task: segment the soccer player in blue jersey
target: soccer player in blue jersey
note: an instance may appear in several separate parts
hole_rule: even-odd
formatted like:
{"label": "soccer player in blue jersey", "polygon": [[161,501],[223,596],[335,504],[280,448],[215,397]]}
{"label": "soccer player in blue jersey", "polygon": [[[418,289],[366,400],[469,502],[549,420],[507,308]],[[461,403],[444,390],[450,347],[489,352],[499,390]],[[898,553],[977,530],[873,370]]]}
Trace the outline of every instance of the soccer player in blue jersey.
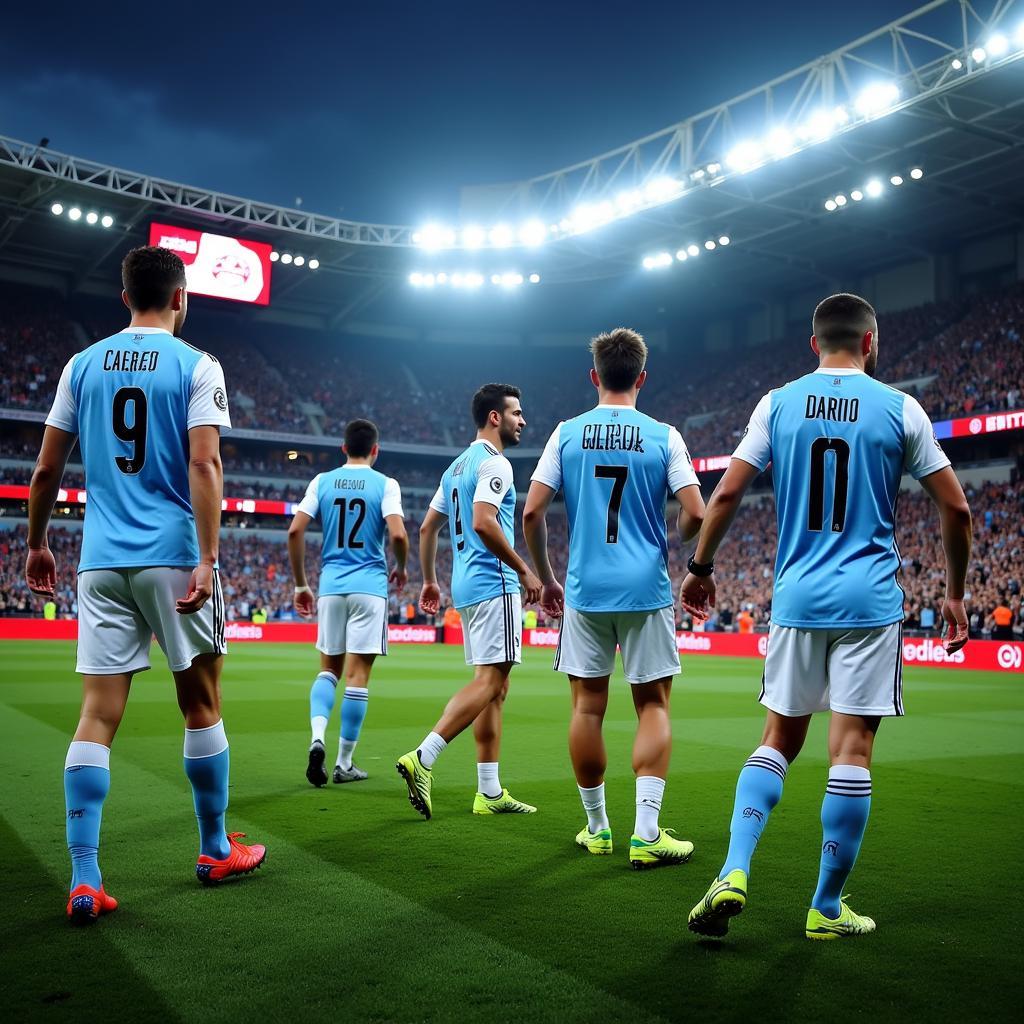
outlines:
{"label": "soccer player in blue jersey", "polygon": [[[294,606],[303,617],[318,616],[317,648],[321,667],[310,691],[311,741],[305,778],[317,788],[326,784],[324,737],[342,671],[345,677],[338,756],[333,773],[335,784],[366,780],[367,773],[353,764],[353,755],[367,711],[369,677],[376,657],[387,655],[388,618],[387,597],[389,580],[400,591],[407,583],[408,542],[398,482],[372,469],[379,454],[379,431],[373,422],[358,418],[346,424],[343,449],[347,461],[340,468],[316,475],[311,482],[288,531],[288,549],[295,585]],[[312,520],[319,520],[322,528],[322,553],[319,595],[316,604],[305,573],[305,533]],[[390,542],[396,566],[389,574],[385,542]]]}
{"label": "soccer player in blue jersey", "polygon": [[[647,345],[635,331],[621,328],[593,339],[591,380],[598,393],[597,407],[556,427],[534,472],[524,512],[524,533],[543,586],[542,607],[550,614],[563,616],[554,668],[569,675],[572,697],[569,748],[587,820],[575,843],[594,855],[612,853],[612,835],[606,811],[604,781],[607,762],[602,729],[617,646],[639,720],[632,759],[636,780],[636,819],[628,856],[635,869],[681,864],[691,857],[693,844],[677,839],[658,823],[671,751],[669,704],[672,677],[680,671],[668,561],[665,509],[669,493],[679,501],[678,530],[684,543],[699,531],[705,506],[689,455],[679,431],[636,410],[637,396],[646,380]],[[569,539],[569,562],[565,592],[555,578],[547,551],[546,512],[558,489],[564,493]]]}
{"label": "soccer player in blue jersey", "polygon": [[971,516],[964,494],[921,406],[913,397],[873,380],[879,350],[875,310],[861,297],[840,293],[822,301],[814,311],[811,349],[819,358],[818,369],[762,397],[709,505],[702,533],[681,589],[682,605],[697,618],[705,618],[715,601],[714,557],[750,483],[771,463],[778,523],[778,542],[770,634],[760,698],[768,713],[762,741],[739,773],[726,862],[703,899],[689,914],[689,927],[697,933],[719,937],[746,903],[751,858],[769,816],[780,799],[788,769],[801,750],[813,712],[831,710],[828,744],[831,765],[821,812],[823,830],[818,883],[807,914],[805,933],[809,939],[836,939],[875,931],[874,921],[851,910],[842,891],[859,853],[871,802],[871,756],[881,718],[903,715],[902,672],[903,594],[897,578],[901,562],[894,535],[896,505],[904,472],[916,478],[938,506],[946,565],[946,651],[954,654],[969,640],[963,597],[971,542]]}
{"label": "soccer player in blue jersey", "polygon": [[533,813],[537,808],[512,798],[500,782],[499,761],[503,708],[512,667],[521,662],[522,601],[533,603],[539,598],[541,583],[514,549],[514,518],[516,499],[512,468],[503,450],[518,444],[525,424],[518,387],[493,383],[482,386],[473,396],[471,407],[478,437],[447,469],[420,528],[420,552],[424,583],[419,604],[424,614],[437,615],[441,603],[436,571],[437,538],[445,522],[449,527],[453,556],[452,599],[462,619],[466,664],[474,666],[474,680],[452,697],[440,719],[418,748],[400,757],[396,768],[407,783],[410,804],[428,820],[431,816],[432,767],[438,757],[452,740],[473,723],[476,744],[478,777],[473,809],[474,814]]}
{"label": "soccer player in blue jersey", "polygon": [[265,858],[265,847],[240,844],[240,833],[226,833],[224,822],[228,801],[229,752],[220,710],[220,675],[226,647],[223,599],[217,566],[222,489],[219,431],[231,427],[223,373],[218,361],[176,337],[185,319],[187,303],[184,265],[178,256],[163,248],[143,247],[131,250],[123,261],[123,300],[132,313],[129,327],[71,357],[60,378],[31,484],[26,579],[34,593],[51,596],[57,571],[45,536],[68,456],[79,439],[88,495],[78,576],[79,630],[77,671],[83,675],[84,694],[80,720],[65,762],[66,830],[73,871],[67,913],[74,923],[90,923],[118,906],[104,889],[98,861],[101,814],[110,783],[110,748],[123,715],[134,675],[150,668],[150,641],[154,632],[172,671],[185,724],[184,767],[192,788],[201,839],[196,874],[206,884],[257,869]]}

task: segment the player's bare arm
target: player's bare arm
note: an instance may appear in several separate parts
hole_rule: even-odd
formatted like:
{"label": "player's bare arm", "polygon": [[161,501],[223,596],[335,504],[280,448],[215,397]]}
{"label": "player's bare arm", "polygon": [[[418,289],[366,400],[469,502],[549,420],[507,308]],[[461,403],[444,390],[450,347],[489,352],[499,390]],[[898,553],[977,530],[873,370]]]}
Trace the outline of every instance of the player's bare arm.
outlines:
{"label": "player's bare arm", "polygon": [[409,550],[408,536],[403,518],[398,515],[387,515],[385,519],[392,553],[395,559],[395,568],[389,573],[389,582],[399,591],[405,588],[408,581],[407,565]]}
{"label": "player's bare arm", "polygon": [[[712,565],[718,549],[737,513],[745,493],[760,471],[744,460],[733,458],[707,505],[693,561],[701,565]],[[691,572],[685,577],[680,590],[680,600],[682,608],[700,622],[708,618],[710,608],[715,606],[716,589],[713,574],[698,576]]]}
{"label": "player's bare arm", "polygon": [[674,496],[679,504],[679,513],[677,519],[677,527],[681,540],[686,543],[693,539],[700,532],[704,519],[706,508],[700,489],[698,485],[692,485],[678,489]]}
{"label": "player's bare arm", "polygon": [[447,521],[447,516],[429,507],[420,528],[420,559],[423,582],[419,605],[423,614],[436,615],[440,610],[440,592],[436,576],[436,558],[438,537],[441,529]]}
{"label": "player's bare arm", "polygon": [[961,649],[968,641],[968,619],[964,604],[965,587],[972,540],[972,516],[961,485],[952,468],[947,466],[937,472],[924,477],[919,481],[938,508],[946,566],[946,593],[941,612],[948,628],[944,640],[947,653],[951,654]]}
{"label": "player's bare arm", "polygon": [[488,502],[473,502],[473,529],[486,547],[503,563],[511,568],[516,572],[525,591],[524,598],[525,603],[535,603],[539,600],[542,588],[541,580],[533,573],[527,564],[516,552],[505,536],[498,518],[499,509]]}
{"label": "player's bare arm", "polygon": [[219,427],[208,425],[194,427],[188,431],[190,448],[189,467],[189,485],[200,553],[199,562],[192,574],[188,593],[175,603],[178,614],[191,614],[202,608],[213,592],[213,579],[219,552],[219,534],[223,493],[223,469],[220,453],[220,436]]}
{"label": "player's bare arm", "polygon": [[56,586],[56,564],[47,542],[47,531],[53,507],[56,501],[67,461],[77,439],[75,434],[47,425],[44,431],[43,440],[31,480],[29,501],[28,550],[25,573],[26,581],[32,592],[41,596],[52,597]]}
{"label": "player's bare arm", "polygon": [[308,583],[305,564],[305,534],[312,517],[304,512],[297,511],[288,529],[287,540],[288,553],[294,582],[293,606],[302,617],[311,618],[315,610],[315,597]]}
{"label": "player's bare arm", "polygon": [[556,492],[551,487],[534,480],[530,486],[523,514],[523,533],[530,555],[542,584],[540,601],[542,610],[549,615],[560,618],[564,607],[564,590],[555,577],[550,563],[546,517],[548,508]]}

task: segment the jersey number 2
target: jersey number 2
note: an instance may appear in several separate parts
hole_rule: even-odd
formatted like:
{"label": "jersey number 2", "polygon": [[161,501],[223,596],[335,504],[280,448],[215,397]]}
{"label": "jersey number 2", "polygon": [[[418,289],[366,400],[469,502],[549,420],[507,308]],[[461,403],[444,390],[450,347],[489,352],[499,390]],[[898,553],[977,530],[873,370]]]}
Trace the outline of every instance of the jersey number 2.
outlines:
{"label": "jersey number 2", "polygon": [[598,479],[612,479],[613,483],[607,511],[606,528],[606,543],[613,544],[618,543],[619,523],[619,516],[624,490],[628,478],[629,466],[596,465],[594,469],[594,476]]}
{"label": "jersey number 2", "polygon": [[848,443],[844,439],[821,437],[812,442],[810,453],[809,500],[808,515],[808,531],[819,532],[823,531],[825,508],[825,468],[826,452],[833,451],[835,459],[835,472],[831,530],[836,533],[844,531],[847,507],[850,449]]}
{"label": "jersey number 2", "polygon": [[366,502],[360,498],[355,498],[348,500],[344,498],[336,498],[334,503],[339,510],[337,545],[340,549],[346,547],[346,525],[348,508],[352,509],[356,516],[347,537],[347,546],[351,549],[360,549],[364,547],[364,543],[356,537],[366,516]]}
{"label": "jersey number 2", "polygon": [[[142,469],[146,460],[146,447],[148,424],[148,405],[145,392],[139,387],[122,387],[114,394],[112,410],[112,428],[115,435],[119,440],[134,445],[130,456],[116,456],[114,460],[118,469],[125,475],[137,475]],[[131,426],[127,421],[127,407],[130,402],[133,408]]]}

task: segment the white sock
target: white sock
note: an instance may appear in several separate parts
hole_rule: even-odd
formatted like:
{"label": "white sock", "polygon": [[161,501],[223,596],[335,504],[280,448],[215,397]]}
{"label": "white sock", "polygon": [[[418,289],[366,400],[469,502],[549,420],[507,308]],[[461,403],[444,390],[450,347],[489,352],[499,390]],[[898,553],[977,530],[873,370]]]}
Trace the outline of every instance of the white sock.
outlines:
{"label": "white sock", "polygon": [[485,762],[477,764],[478,780],[478,792],[489,797],[500,796],[503,790],[499,778],[499,762]]}
{"label": "white sock", "polygon": [[339,748],[337,765],[346,770],[350,769],[352,765],[352,755],[358,741],[353,740],[347,740],[342,737],[339,741]]}
{"label": "white sock", "polygon": [[436,732],[430,732],[425,738],[417,751],[421,764],[426,768],[430,769],[447,746],[447,742]]}
{"label": "white sock", "polygon": [[646,841],[652,841],[659,836],[659,817],[666,781],[652,776],[639,776],[636,780],[636,816],[634,833]]}
{"label": "white sock", "polygon": [[312,743],[318,742],[324,744],[326,728],[328,724],[328,719],[323,716],[316,716],[311,719],[312,735]]}
{"label": "white sock", "polygon": [[578,786],[579,791],[583,806],[587,814],[589,831],[593,834],[610,827],[606,811],[604,782],[596,787],[588,788]]}

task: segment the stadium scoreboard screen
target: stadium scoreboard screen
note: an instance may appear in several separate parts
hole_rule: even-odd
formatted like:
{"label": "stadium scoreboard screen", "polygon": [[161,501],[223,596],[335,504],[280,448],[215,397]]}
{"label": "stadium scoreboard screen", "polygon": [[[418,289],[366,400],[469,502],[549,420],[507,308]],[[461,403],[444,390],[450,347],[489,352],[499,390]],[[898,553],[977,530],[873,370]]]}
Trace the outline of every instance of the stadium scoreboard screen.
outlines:
{"label": "stadium scoreboard screen", "polygon": [[185,264],[188,289],[190,293],[260,305],[269,305],[271,273],[271,245],[243,239],[154,222],[150,226],[150,245],[167,248],[178,254]]}

